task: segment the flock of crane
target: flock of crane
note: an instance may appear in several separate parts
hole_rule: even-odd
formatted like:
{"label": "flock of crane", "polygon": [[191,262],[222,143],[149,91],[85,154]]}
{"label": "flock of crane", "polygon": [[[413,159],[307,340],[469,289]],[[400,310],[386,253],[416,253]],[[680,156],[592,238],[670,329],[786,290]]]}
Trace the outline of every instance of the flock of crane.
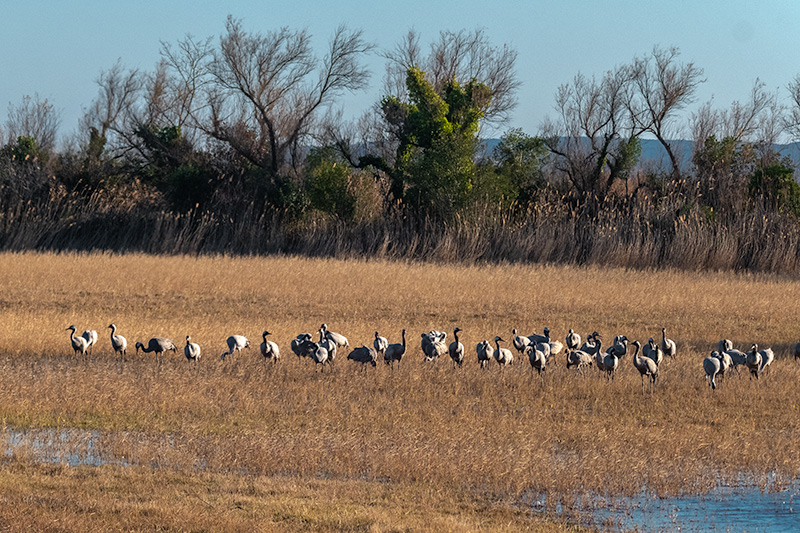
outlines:
{"label": "flock of crane", "polygon": [[[550,337],[550,328],[544,328],[543,334],[519,335],[516,329],[512,330],[512,346],[522,358],[526,358],[540,377],[547,367],[555,363],[555,357],[565,350],[567,369],[574,367],[583,374],[589,366],[595,366],[612,381],[621,362],[633,346],[632,363],[641,376],[643,392],[645,387],[644,379],[648,378],[650,390],[654,387],[659,376],[659,368],[665,358],[675,359],[677,352],[676,342],[666,337],[666,329],[662,328],[662,338],[659,342],[650,337],[644,346],[638,341],[630,342],[625,335],[618,335],[604,352],[602,336],[596,331],[588,335],[586,341],[581,344],[581,336],[570,329],[563,343]],[[769,368],[775,358],[771,348],[761,349],[755,343],[747,353],[735,349],[730,339],[719,340],[718,348],[703,360],[703,368],[712,390],[717,388],[717,379],[723,377],[732,369],[738,373],[739,366],[745,366],[755,378]],[[291,350],[299,358],[309,358],[324,371],[325,366],[334,363],[338,349],[349,349],[349,341],[345,336],[328,330],[327,325],[323,323],[318,331],[319,341],[314,341],[311,333],[300,333],[290,344]],[[372,347],[362,346],[349,352],[346,359],[375,367],[380,358],[393,368],[395,363],[400,363],[406,352],[406,330],[402,329],[401,343],[390,343],[376,331]],[[460,327],[453,330],[454,340],[448,344],[446,332],[434,330],[421,334],[421,348],[426,360],[431,361],[449,355],[454,366],[462,367],[465,357],[465,348],[459,339]],[[505,340],[499,336],[494,336],[493,345],[486,339],[476,345],[477,360],[482,369],[494,359],[502,369],[515,361],[511,350],[500,346]],[[77,328],[73,325],[65,329],[69,330],[71,345],[75,353],[85,357],[97,342],[99,334],[94,330],[87,330],[76,337]],[[168,338],[157,337],[150,339],[146,345],[140,341],[135,344],[136,352],[154,353],[158,356],[167,351],[177,352],[176,344]],[[271,333],[265,330],[262,334],[261,353],[265,361],[277,362],[281,357],[278,345],[267,338]],[[221,354],[221,360],[251,346],[246,336],[232,335],[225,339],[228,349]],[[116,324],[108,325],[112,349],[124,359],[127,353],[127,339],[117,334]],[[187,335],[184,354],[190,363],[200,359],[201,347]],[[800,359],[800,341],[793,348],[794,359]]]}

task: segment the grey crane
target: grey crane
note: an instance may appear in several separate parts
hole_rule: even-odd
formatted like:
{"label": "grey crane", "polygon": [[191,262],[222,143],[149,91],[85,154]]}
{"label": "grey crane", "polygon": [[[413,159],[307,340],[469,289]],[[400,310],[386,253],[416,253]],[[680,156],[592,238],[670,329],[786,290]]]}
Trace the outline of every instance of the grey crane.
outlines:
{"label": "grey crane", "polygon": [[425,357],[430,360],[433,356],[434,351],[433,346],[434,342],[430,334],[426,333],[421,333],[421,348]]}
{"label": "grey crane", "polygon": [[525,352],[527,347],[531,344],[531,340],[527,337],[518,335],[517,329],[512,329],[512,343],[515,349],[521,354]]}
{"label": "grey crane", "polygon": [[568,369],[574,366],[583,375],[585,368],[592,365],[593,359],[594,356],[582,350],[573,350],[568,353],[566,367]]}
{"label": "grey crane", "polygon": [[512,352],[506,348],[502,348],[499,346],[499,342],[505,342],[500,336],[496,336],[494,339],[496,345],[496,349],[494,353],[494,356],[501,368],[512,364],[514,359]]}
{"label": "grey crane", "polygon": [[651,393],[658,376],[658,366],[653,360],[647,357],[641,357],[638,355],[641,347],[640,341],[634,341],[632,345],[634,349],[632,360],[634,366],[640,373],[642,385],[642,391],[644,394],[644,377],[648,375]]}
{"label": "grey crane", "polygon": [[[732,340],[727,339],[721,339],[718,344],[718,353],[727,355],[730,359],[734,369],[738,375],[739,371],[738,366],[746,366],[746,354],[738,349],[734,349]],[[722,368],[723,372],[728,369]]]}
{"label": "grey crane", "polygon": [[240,352],[244,349],[251,347],[249,341],[246,336],[238,335],[231,335],[226,339],[226,343],[228,347],[228,351],[221,353],[221,359],[224,361],[228,355],[232,355],[236,352]]}
{"label": "grey crane", "polygon": [[348,354],[347,359],[357,362],[362,364],[362,369],[365,369],[364,365],[369,364],[376,368],[377,357],[377,353],[372,347],[362,346],[355,349]]}
{"label": "grey crane", "polygon": [[80,353],[81,356],[85,356],[88,348],[88,341],[84,337],[80,336],[75,337],[76,328],[73,324],[64,330],[71,331],[70,335],[71,345],[74,351],[74,355]]}
{"label": "grey crane", "polygon": [[479,364],[482,369],[494,358],[494,354],[495,350],[491,345],[488,340],[484,340],[476,345],[476,349],[477,357]]}
{"label": "grey crane", "polygon": [[313,342],[311,333],[300,333],[296,338],[291,341],[290,345],[292,352],[296,354],[299,360],[302,357],[310,357],[314,350],[316,350],[316,344]]}
{"label": "grey crane", "polygon": [[458,337],[458,333],[462,330],[458,327],[453,329],[454,341],[450,343],[448,348],[449,354],[453,362],[454,369],[456,365],[461,368],[463,364],[465,350],[463,344],[459,341]]}
{"label": "grey crane", "polygon": [[542,378],[541,373],[546,370],[547,358],[546,353],[538,348],[543,347],[549,347],[549,345],[544,343],[540,343],[535,345],[529,345],[526,349],[527,354],[531,367],[531,373],[536,370],[541,380]]}
{"label": "grey crane", "polygon": [[759,374],[763,374],[765,371],[771,364],[774,360],[774,353],[771,348],[767,348],[759,351],[762,359],[761,365],[759,369]]}
{"label": "grey crane", "polygon": [[721,363],[718,357],[711,355],[713,356],[706,357],[703,362],[703,366],[706,376],[709,380],[709,383],[712,389],[715,390],[717,386],[715,378],[719,373],[721,369]]}
{"label": "grey crane", "polygon": [[718,375],[720,379],[723,379],[728,372],[729,369],[734,366],[731,356],[727,352],[723,351],[713,350],[710,355],[719,359],[720,363],[720,369]]}
{"label": "grey crane", "polygon": [[587,339],[580,348],[580,351],[584,352],[592,356],[596,355],[599,351],[597,343],[597,339],[601,335],[596,331],[595,331],[587,336]]}
{"label": "grey crane", "polygon": [[327,354],[327,365],[333,365],[337,356],[338,346],[335,340],[331,337],[327,335],[325,330],[321,329],[319,331],[320,336],[320,340],[316,343],[317,349],[322,348],[326,350]]}
{"label": "grey crane", "polygon": [[554,340],[550,340],[548,344],[549,346],[549,353],[548,358],[553,357],[559,354],[563,350],[564,346],[560,341]]}
{"label": "grey crane", "polygon": [[394,362],[400,363],[406,351],[406,331],[404,328],[401,333],[402,343],[397,343],[389,344],[386,348],[384,355],[384,361],[391,366],[393,370]]}
{"label": "grey crane", "polygon": [[602,352],[601,348],[602,344],[602,339],[600,335],[595,332],[591,337],[593,342],[591,347],[594,353],[590,352],[585,352],[593,355],[594,363],[600,373],[606,373],[605,360],[606,353]]}
{"label": "grey crane", "polygon": [[448,353],[448,348],[444,341],[445,341],[447,333],[433,330],[431,332],[422,334],[421,346],[427,360],[430,361],[434,361],[444,354]]}
{"label": "grey crane", "polygon": [[196,343],[191,342],[191,337],[187,335],[185,339],[186,343],[184,349],[184,354],[188,362],[196,361],[200,359],[201,354],[201,350],[200,346]]}
{"label": "grey crane", "polygon": [[529,345],[542,353],[549,362],[552,353],[551,351],[551,347],[550,343],[538,343]]}
{"label": "grey crane", "polygon": [[581,337],[579,334],[575,333],[573,329],[570,329],[565,339],[566,343],[566,347],[568,351],[572,351],[578,349],[581,343]]}
{"label": "grey crane", "polygon": [[735,349],[733,343],[730,339],[721,339],[718,343],[717,353],[721,354],[725,353],[730,357],[735,369],[739,372],[737,367],[745,364],[745,359],[746,355],[745,353]]}
{"label": "grey crane", "polygon": [[746,357],[746,361],[745,363],[751,374],[750,379],[754,376],[758,379],[762,363],[762,357],[757,344],[753,344],[750,351],[747,352]]}
{"label": "grey crane", "polygon": [[97,343],[98,338],[98,334],[96,330],[85,330],[81,335],[87,342],[87,347],[91,356],[93,353],[93,345]]}
{"label": "grey crane", "polygon": [[615,355],[619,358],[625,356],[627,352],[627,348],[629,340],[625,335],[618,335],[614,337],[612,345],[608,348],[607,353]]}
{"label": "grey crane", "polygon": [[550,331],[548,327],[543,328],[543,336],[535,333],[528,337],[531,342],[535,344],[544,342],[545,343],[550,343]]}
{"label": "grey crane", "polygon": [[267,339],[267,336],[271,335],[270,331],[264,330],[262,333],[262,342],[260,345],[260,351],[265,361],[270,360],[274,363],[273,364],[278,362],[280,358],[280,351],[278,345],[273,341]]}
{"label": "grey crane", "polygon": [[648,344],[643,347],[642,351],[644,356],[649,358],[653,360],[659,367],[663,360],[663,352],[660,345],[656,343],[651,336],[648,340]]}
{"label": "grey crane", "polygon": [[661,349],[665,356],[670,357],[670,359],[674,359],[676,355],[676,345],[674,341],[666,337],[666,328],[662,327],[662,336]]}
{"label": "grey crane", "polygon": [[315,364],[315,369],[317,364],[322,366],[320,371],[324,373],[324,366],[328,361],[328,351],[326,347],[322,346],[317,343],[315,350],[311,353],[311,357]]}
{"label": "grey crane", "polygon": [[385,351],[389,344],[386,338],[379,335],[378,331],[375,331],[375,338],[373,342],[373,345],[378,355],[385,358]]}
{"label": "grey crane", "polygon": [[175,352],[177,348],[172,340],[165,338],[151,338],[146,346],[141,342],[137,342],[135,346],[138,355],[140,349],[145,353],[155,352],[156,356],[159,357],[164,351],[171,351]]}
{"label": "grey crane", "polygon": [[321,326],[325,337],[329,338],[335,342],[337,346],[349,348],[349,342],[347,338],[343,335],[327,330],[327,324],[323,323]]}
{"label": "grey crane", "polygon": [[117,327],[112,322],[107,329],[112,329],[110,337],[112,347],[115,353],[120,353],[124,362],[126,354],[127,346],[127,342],[126,338],[120,335],[116,335]]}
{"label": "grey crane", "polygon": [[619,358],[616,354],[616,352],[607,352],[603,357],[603,364],[607,377],[613,381],[615,377],[615,374],[619,365]]}

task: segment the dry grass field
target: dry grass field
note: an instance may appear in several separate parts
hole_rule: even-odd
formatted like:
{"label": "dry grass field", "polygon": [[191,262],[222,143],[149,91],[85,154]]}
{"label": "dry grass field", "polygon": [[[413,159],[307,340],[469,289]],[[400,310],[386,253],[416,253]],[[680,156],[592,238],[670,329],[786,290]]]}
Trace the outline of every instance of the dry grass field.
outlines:
{"label": "dry grass field", "polygon": [[[22,517],[37,516],[37,529],[140,529],[157,524],[168,530],[240,529],[391,530],[561,529],[564,517],[579,516],[578,497],[589,495],[703,493],[721,482],[793,480],[800,470],[800,365],[789,354],[800,333],[796,310],[800,282],[770,276],[543,266],[460,266],[294,258],[158,257],[141,255],[7,254],[0,257],[0,442],[8,451],[0,466],[0,528],[15,529]],[[495,364],[482,372],[475,357],[475,343],[499,334],[510,341],[512,328],[539,333],[547,325],[560,341],[571,327],[583,336],[595,329],[608,341],[619,333],[644,342],[665,327],[678,346],[677,359],[663,363],[655,393],[642,394],[639,376],[627,355],[614,382],[608,382],[593,368],[584,376],[565,368],[562,354],[541,383],[521,359],[503,372]],[[322,322],[349,338],[352,347],[371,344],[375,329],[395,343],[407,329],[407,356],[394,371],[383,365],[363,371],[340,353],[334,366],[323,373],[291,353],[288,342],[300,332],[315,332]],[[761,380],[729,375],[713,394],[703,377],[702,361],[724,336],[744,350],[753,342],[774,348],[777,358]],[[11,445],[13,432],[54,430],[65,448],[79,447],[68,435],[92,435],[92,453],[110,463],[100,467],[41,464],[41,445]],[[463,369],[454,370],[448,358],[433,364],[423,361],[418,335],[433,328],[451,332],[457,325],[468,354]],[[73,357],[67,325],[100,332],[98,348],[87,362]],[[157,362],[152,354],[135,354],[133,344],[157,336],[171,337],[180,348]],[[257,349],[263,329],[271,331],[283,354],[279,365],[265,366]],[[127,363],[113,358],[106,328],[113,321],[130,344]],[[226,336],[236,333],[249,336],[252,348],[221,361]],[[544,494],[551,512],[559,501],[568,515],[533,514],[527,502]],[[181,354],[186,334],[202,346],[203,356],[193,368]]]}

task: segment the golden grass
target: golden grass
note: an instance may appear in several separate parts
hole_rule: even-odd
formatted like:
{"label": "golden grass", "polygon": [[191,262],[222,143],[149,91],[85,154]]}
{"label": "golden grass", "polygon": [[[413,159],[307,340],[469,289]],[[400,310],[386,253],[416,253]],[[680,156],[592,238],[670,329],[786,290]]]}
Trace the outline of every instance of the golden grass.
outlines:
{"label": "golden grass", "polygon": [[467,495],[444,495],[433,487],[414,484],[324,480],[302,480],[284,477],[256,477],[200,473],[166,472],[135,468],[107,467],[66,467],[58,465],[15,464],[0,467],[0,531],[121,531],[144,530],[180,531],[373,531],[564,531],[567,527],[554,523],[533,522],[523,511],[516,510],[502,502],[477,501]]}
{"label": "golden grass", "polygon": [[[425,264],[280,258],[212,258],[92,255],[2,254],[0,260],[0,417],[9,428],[87,428],[100,431],[97,444],[106,456],[189,477],[196,467],[202,475],[286,476],[290,479],[422,485],[494,501],[547,492],[549,505],[561,500],[568,508],[581,493],[636,494],[643,488],[661,495],[706,491],[722,480],[738,480],[741,472],[760,480],[770,472],[785,480],[799,475],[800,367],[787,354],[798,335],[794,306],[800,282],[767,276],[544,266],[438,266]],[[609,341],[618,332],[640,341],[659,336],[662,324],[679,346],[678,360],[666,363],[654,395],[641,394],[639,376],[626,356],[614,383],[608,383],[593,370],[584,378],[560,365],[548,370],[544,385],[531,377],[528,363],[519,361],[502,375],[495,365],[483,373],[475,360],[474,344],[497,334],[509,339],[513,327],[529,333],[547,326],[560,341],[571,327],[583,334],[596,329]],[[314,332],[322,322],[349,337],[352,347],[371,343],[375,329],[396,343],[402,328],[408,329],[408,357],[394,373],[382,365],[363,373],[340,354],[333,372],[319,373],[308,360],[298,361],[287,344],[298,332]],[[732,338],[740,349],[754,342],[776,349],[774,368],[759,382],[733,376],[713,394],[703,379],[702,360],[722,337]],[[187,333],[204,348],[200,364],[191,369],[181,354],[168,354],[160,368],[150,355],[131,355],[125,366],[113,360],[105,327],[114,321],[131,346],[152,336],[169,336],[181,347]],[[434,328],[450,331],[458,325],[469,356],[462,371],[452,371],[449,359],[430,366],[422,361],[418,333]],[[80,331],[91,326],[102,334],[94,362],[75,362],[65,328],[74,323]],[[283,361],[274,368],[262,365],[257,345],[266,328],[281,347]],[[223,364],[224,339],[233,332],[248,335],[254,348]],[[34,452],[19,450],[20,462]]]}

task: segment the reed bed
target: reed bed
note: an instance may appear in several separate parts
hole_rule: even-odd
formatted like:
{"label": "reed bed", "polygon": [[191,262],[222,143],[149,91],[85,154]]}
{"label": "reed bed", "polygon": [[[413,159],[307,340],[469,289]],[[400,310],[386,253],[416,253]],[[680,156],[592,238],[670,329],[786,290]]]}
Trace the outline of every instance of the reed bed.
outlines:
{"label": "reed bed", "polygon": [[[248,258],[89,254],[7,253],[0,255],[0,418],[5,428],[81,428],[97,432],[96,447],[102,455],[146,471],[151,468],[181,476],[223,476],[395,484],[465,495],[472,501],[525,501],[546,493],[548,506],[572,509],[582,494],[610,495],[704,493],[722,482],[794,480],[800,468],[800,390],[800,366],[789,354],[799,335],[793,310],[799,281],[770,275],[539,265],[473,266],[290,257]],[[545,325],[560,340],[571,327],[584,335],[596,329],[609,341],[618,332],[643,342],[664,328],[679,346],[677,359],[665,362],[654,394],[643,394],[629,356],[623,357],[616,381],[609,383],[592,369],[584,376],[565,369],[563,354],[540,382],[522,360],[503,372],[495,365],[481,372],[473,350],[477,342],[499,335],[510,340],[512,328],[539,333]],[[370,343],[376,330],[396,343],[405,327],[409,350],[399,368],[359,368],[340,353],[334,366],[323,373],[291,354],[288,343],[298,332],[315,332],[322,322],[348,336],[352,347]],[[745,349],[753,342],[776,349],[777,360],[761,380],[729,375],[713,394],[703,378],[702,360],[723,336]],[[423,362],[418,334],[434,328],[452,332],[457,325],[469,356],[462,370],[454,370],[449,361]],[[181,348],[186,334],[202,346],[200,363],[191,367],[181,354],[167,353],[160,363],[151,355],[133,353],[133,343],[155,336],[171,337]],[[74,358],[65,327],[98,329],[102,340],[86,362]],[[275,366],[263,364],[257,346],[265,328],[280,345],[283,360]],[[132,349],[125,364],[112,356],[106,326],[114,321]],[[221,362],[225,338],[232,333],[248,335],[253,348]],[[17,449],[15,459],[25,465],[36,450]]]}
{"label": "reed bed", "polygon": [[247,203],[217,206],[213,210],[176,213],[164,209],[158,201],[134,187],[117,191],[99,190],[86,197],[54,187],[46,199],[26,202],[0,201],[0,251],[64,251],[169,254],[262,256],[276,254],[326,258],[404,260],[467,265],[476,264],[536,263],[631,268],[662,268],[692,271],[723,270],[774,273],[795,277],[800,273],[800,224],[795,216],[754,208],[726,216],[706,210],[684,199],[634,197],[611,200],[592,217],[556,202],[533,206],[524,213],[483,207],[445,223],[392,212],[351,222],[312,214],[296,219],[284,212]]}

